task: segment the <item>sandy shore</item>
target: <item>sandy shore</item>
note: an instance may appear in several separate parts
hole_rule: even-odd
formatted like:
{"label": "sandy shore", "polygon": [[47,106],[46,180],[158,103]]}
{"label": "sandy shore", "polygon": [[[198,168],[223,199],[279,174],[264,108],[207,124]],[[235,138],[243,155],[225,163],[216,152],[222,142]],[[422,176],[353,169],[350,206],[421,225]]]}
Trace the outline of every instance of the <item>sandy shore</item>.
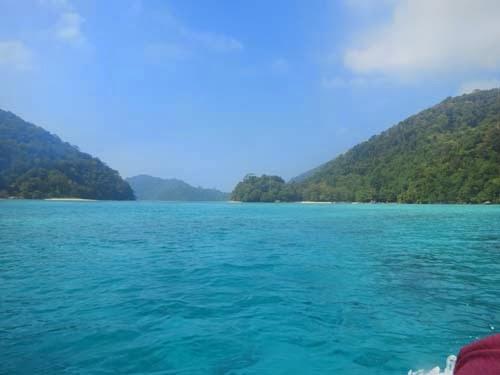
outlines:
{"label": "sandy shore", "polygon": [[302,201],[299,203],[304,204],[332,204],[332,202],[315,201]]}

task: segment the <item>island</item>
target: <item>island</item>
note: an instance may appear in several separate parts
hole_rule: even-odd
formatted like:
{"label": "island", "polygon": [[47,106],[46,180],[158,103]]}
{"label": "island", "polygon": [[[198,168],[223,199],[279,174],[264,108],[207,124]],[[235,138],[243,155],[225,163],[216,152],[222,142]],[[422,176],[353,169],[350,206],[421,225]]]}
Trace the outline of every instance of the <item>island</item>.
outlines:
{"label": "island", "polygon": [[353,202],[449,203],[500,203],[500,89],[478,90],[472,93],[450,98],[403,121],[316,168],[293,179],[287,183],[281,177],[247,175],[233,190],[231,199],[246,202],[272,202],[311,201]]}

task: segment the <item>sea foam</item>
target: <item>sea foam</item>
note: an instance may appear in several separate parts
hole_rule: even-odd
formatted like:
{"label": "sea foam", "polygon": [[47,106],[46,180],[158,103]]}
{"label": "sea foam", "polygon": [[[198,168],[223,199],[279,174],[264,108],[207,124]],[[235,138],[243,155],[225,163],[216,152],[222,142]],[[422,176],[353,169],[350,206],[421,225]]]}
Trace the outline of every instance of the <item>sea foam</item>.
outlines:
{"label": "sea foam", "polygon": [[418,371],[409,370],[408,375],[453,375],[455,364],[457,359],[455,355],[451,355],[447,357],[446,363],[446,367],[445,367],[442,372],[438,366],[427,372],[424,370],[416,370]]}

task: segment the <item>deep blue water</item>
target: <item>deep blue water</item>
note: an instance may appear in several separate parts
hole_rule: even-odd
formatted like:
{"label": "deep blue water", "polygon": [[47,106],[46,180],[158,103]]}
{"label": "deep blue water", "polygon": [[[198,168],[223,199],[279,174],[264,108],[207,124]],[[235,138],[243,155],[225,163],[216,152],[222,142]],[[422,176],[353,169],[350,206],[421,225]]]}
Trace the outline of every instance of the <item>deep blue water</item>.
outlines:
{"label": "deep blue water", "polygon": [[446,357],[474,338],[494,333],[500,330],[500,206],[342,205],[111,202],[78,203],[31,201],[1,201],[0,206],[0,374],[64,373],[69,374],[147,373],[168,374],[406,374],[409,368],[427,368],[444,364]]}

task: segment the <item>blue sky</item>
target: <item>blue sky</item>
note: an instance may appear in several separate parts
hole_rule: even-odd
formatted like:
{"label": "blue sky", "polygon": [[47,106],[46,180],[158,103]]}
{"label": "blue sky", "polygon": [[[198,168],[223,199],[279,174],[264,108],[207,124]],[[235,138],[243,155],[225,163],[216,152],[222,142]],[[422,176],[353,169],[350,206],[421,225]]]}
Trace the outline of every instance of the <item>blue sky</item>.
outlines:
{"label": "blue sky", "polygon": [[181,178],[192,184],[229,190],[247,173],[268,173],[290,178],[322,163],[412,114],[444,99],[477,88],[500,86],[500,3],[495,0],[313,0],[309,1],[277,0],[232,1],[212,0],[183,1],[142,0],[0,0],[0,108],[8,110],[59,135],[63,139],[100,158],[126,177],[143,173],[164,177]]}

